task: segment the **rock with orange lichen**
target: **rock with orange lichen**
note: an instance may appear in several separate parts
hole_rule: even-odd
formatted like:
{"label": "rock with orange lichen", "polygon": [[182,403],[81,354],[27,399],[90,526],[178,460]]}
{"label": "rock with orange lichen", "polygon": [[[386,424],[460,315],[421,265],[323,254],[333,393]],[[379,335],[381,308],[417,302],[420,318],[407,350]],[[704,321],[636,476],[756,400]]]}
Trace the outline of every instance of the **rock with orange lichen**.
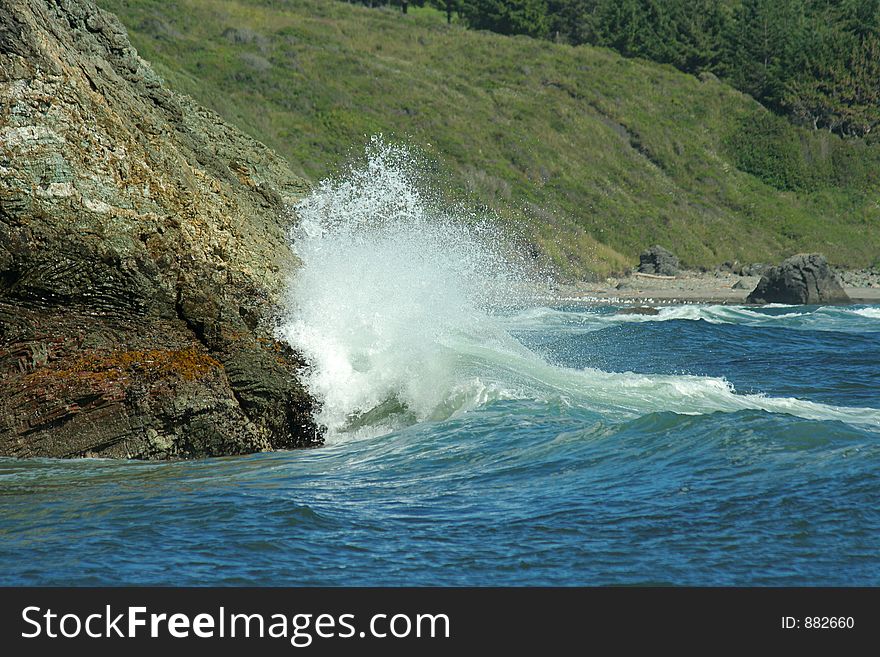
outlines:
{"label": "rock with orange lichen", "polygon": [[4,0],[0,18],[0,455],[180,458],[241,453],[321,444],[321,433],[313,419],[314,402],[299,382],[300,358],[271,337],[275,296],[295,262],[287,243],[283,209],[307,188],[280,157],[185,97],[171,92],[132,47],[120,22],[89,0]]}

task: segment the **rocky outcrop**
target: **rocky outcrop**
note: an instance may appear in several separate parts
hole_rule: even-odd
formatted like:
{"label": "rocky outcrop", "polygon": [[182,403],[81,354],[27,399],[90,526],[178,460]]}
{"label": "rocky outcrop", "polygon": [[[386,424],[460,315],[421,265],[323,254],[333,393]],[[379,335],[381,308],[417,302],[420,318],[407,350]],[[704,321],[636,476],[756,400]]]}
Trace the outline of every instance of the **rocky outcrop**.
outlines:
{"label": "rocky outcrop", "polygon": [[737,260],[727,260],[719,265],[716,271],[729,274],[735,274],[738,276],[763,276],[766,271],[770,269],[770,265],[766,265],[761,262],[754,262],[749,265],[743,265]]}
{"label": "rocky outcrop", "polygon": [[880,288],[880,266],[869,268],[850,270],[837,267],[833,268],[835,273],[845,287],[862,288]]}
{"label": "rocky outcrop", "polygon": [[747,277],[756,276],[763,276],[771,267],[770,265],[762,263],[751,263],[753,264],[743,266],[738,273],[739,275]]}
{"label": "rocky outcrop", "polygon": [[770,267],[770,265],[759,263],[755,263],[744,265],[735,260],[733,261],[726,261],[717,267],[716,271],[722,273],[731,273],[740,276],[750,277],[753,276],[762,276]]}
{"label": "rocky outcrop", "polygon": [[769,269],[762,277],[757,286],[747,297],[747,303],[827,304],[849,303],[850,300],[837,277],[821,254],[798,254],[787,259],[780,265]]}
{"label": "rocky outcrop", "polygon": [[320,444],[321,434],[312,417],[313,401],[296,378],[302,364],[296,354],[272,338],[274,301],[294,261],[285,240],[284,207],[308,189],[277,155],[185,97],[170,92],[132,47],[120,22],[88,0],[0,0],[0,455],[72,457],[83,456],[166,458],[235,454]]}
{"label": "rocky outcrop", "polygon": [[679,270],[679,261],[677,257],[667,250],[659,245],[654,245],[640,254],[640,262],[638,270],[641,273],[669,276],[674,276],[678,274]]}

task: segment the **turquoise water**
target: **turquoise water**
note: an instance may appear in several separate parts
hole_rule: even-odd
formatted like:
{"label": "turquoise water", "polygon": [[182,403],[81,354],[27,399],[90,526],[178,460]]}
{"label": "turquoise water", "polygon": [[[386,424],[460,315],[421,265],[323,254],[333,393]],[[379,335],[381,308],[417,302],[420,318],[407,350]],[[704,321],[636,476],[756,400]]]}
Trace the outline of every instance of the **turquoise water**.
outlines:
{"label": "turquoise water", "polygon": [[416,421],[388,433],[348,432],[315,450],[179,463],[37,460],[0,462],[0,584],[513,585],[673,584],[720,585],[880,585],[880,411],[880,405],[880,307],[780,308],[672,307],[656,317],[615,316],[613,307],[567,307],[511,311],[495,318],[534,358],[525,362],[493,353],[461,353],[462,367],[497,392],[444,419]]}
{"label": "turquoise water", "polygon": [[322,405],[318,420],[327,427],[327,445],[321,449],[194,462],[150,463],[99,461],[0,460],[0,584],[474,585],[692,584],[697,585],[880,585],[880,307],[779,307],[671,306],[652,316],[617,314],[618,308],[564,300],[534,301],[535,290],[548,289],[535,263],[516,258],[525,249],[487,220],[437,202],[416,184],[407,151],[374,141],[365,165],[322,184],[296,207],[290,244],[302,265],[291,278],[276,332],[311,363],[303,380]]}

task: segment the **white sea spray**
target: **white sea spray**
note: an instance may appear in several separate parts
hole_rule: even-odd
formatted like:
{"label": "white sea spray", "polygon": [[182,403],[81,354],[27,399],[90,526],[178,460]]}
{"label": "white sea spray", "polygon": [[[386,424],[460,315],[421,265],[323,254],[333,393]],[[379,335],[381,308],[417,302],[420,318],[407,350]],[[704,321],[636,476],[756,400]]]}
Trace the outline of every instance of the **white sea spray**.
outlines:
{"label": "white sea spray", "polygon": [[[419,185],[419,171],[408,149],[374,138],[367,151],[366,164],[352,166],[343,177],[324,181],[292,210],[297,218],[290,244],[303,265],[291,279],[286,299],[286,315],[278,334],[303,354],[311,365],[305,383],[322,405],[318,420],[328,427],[328,439],[380,435],[412,423],[447,419],[494,400],[519,399],[586,407],[613,417],[627,418],[660,411],[692,414],[753,409],[880,427],[880,410],[838,407],[797,399],[738,394],[725,378],[574,369],[552,365],[521,344],[513,335],[518,330],[564,331],[571,321],[558,310],[534,308],[513,312],[529,282],[494,220],[447,207]],[[657,315],[584,315],[577,329],[598,330],[623,322],[699,320],[715,323],[795,325],[799,322],[837,321],[836,309],[820,309],[812,313],[791,307],[776,315],[741,307],[709,306],[680,306],[661,309]],[[874,319],[873,312],[846,311],[851,318]]]}

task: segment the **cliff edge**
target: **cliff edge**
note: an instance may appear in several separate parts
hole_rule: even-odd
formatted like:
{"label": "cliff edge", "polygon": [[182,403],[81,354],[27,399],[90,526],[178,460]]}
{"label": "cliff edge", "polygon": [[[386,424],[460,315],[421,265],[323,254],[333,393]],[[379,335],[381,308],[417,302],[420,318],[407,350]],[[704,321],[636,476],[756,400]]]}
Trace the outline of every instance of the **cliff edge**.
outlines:
{"label": "cliff edge", "polygon": [[122,23],[89,0],[0,0],[0,455],[65,457],[90,456],[157,459],[236,454],[321,444],[321,432],[312,417],[314,402],[296,378],[302,364],[296,353],[272,338],[274,302],[286,274],[296,266],[285,238],[283,208],[308,189],[279,156],[187,98],[171,92],[132,47]]}

